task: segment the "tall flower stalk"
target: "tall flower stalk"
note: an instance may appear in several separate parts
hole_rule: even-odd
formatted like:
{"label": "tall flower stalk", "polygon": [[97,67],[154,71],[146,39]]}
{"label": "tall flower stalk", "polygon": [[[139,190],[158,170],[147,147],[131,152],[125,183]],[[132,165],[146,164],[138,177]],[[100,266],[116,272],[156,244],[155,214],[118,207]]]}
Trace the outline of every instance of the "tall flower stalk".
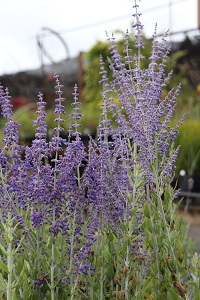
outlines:
{"label": "tall flower stalk", "polygon": [[[34,121],[34,125],[36,126],[36,130],[35,139],[32,144],[32,149],[35,150],[36,158],[35,167],[37,171],[37,174],[36,185],[39,186],[41,181],[43,160],[47,157],[47,151],[46,134],[47,130],[46,119],[45,107],[46,103],[43,100],[43,95],[40,93],[38,96],[39,99],[37,105],[38,103],[38,111],[37,109],[36,113],[38,116],[37,120]],[[41,246],[41,242],[42,230],[43,228],[42,224],[38,224],[37,229],[37,253],[36,257],[37,265],[37,277],[39,277],[41,273],[41,252],[42,254]],[[36,205],[37,215],[39,216],[43,213],[42,210],[42,205],[40,197],[38,197],[37,200]],[[42,290],[38,289],[38,299],[41,299],[41,291]],[[31,218],[33,218],[33,214],[30,214]]]}
{"label": "tall flower stalk", "polygon": [[[52,142],[50,146],[53,149],[50,149],[54,152],[53,154],[55,157],[51,160],[54,164],[54,168],[53,173],[54,177],[53,182],[53,190],[56,190],[57,188],[58,164],[60,163],[59,152],[62,151],[62,147],[65,141],[65,140],[60,137],[62,136],[60,136],[64,129],[61,125],[64,121],[61,116],[66,113],[65,112],[63,102],[66,99],[62,97],[63,93],[61,89],[62,89],[63,85],[60,84],[59,77],[56,73],[54,76],[56,83],[55,90],[56,88],[56,93],[58,97],[55,101],[56,105],[55,106],[55,111],[54,111],[57,116],[57,117],[54,121],[57,125],[54,129],[54,134],[52,138]],[[54,279],[55,275],[54,271],[56,267],[55,258],[55,244],[54,240],[55,238],[53,237],[51,253],[51,261],[52,259],[51,266],[51,300],[55,300],[55,284]],[[56,223],[56,207],[57,199],[52,199],[53,203],[52,204],[52,226],[54,227]]]}

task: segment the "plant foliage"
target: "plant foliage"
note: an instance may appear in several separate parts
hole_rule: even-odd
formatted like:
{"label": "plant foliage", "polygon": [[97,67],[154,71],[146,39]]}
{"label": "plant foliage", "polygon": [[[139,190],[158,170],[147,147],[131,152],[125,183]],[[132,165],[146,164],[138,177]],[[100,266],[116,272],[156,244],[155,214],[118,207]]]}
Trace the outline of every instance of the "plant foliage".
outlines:
{"label": "plant foliage", "polygon": [[102,109],[96,140],[89,136],[89,145],[86,149],[82,140],[80,129],[81,112],[77,86],[74,87],[72,110],[69,117],[68,139],[63,138],[64,126],[65,102],[59,77],[55,73],[55,125],[51,139],[47,140],[48,127],[46,120],[45,102],[41,93],[38,97],[36,117],[33,123],[35,127],[35,137],[30,146],[20,146],[18,136],[20,124],[14,120],[8,89],[0,88],[0,96],[1,112],[6,121],[2,148],[0,152],[0,236],[0,290],[1,298],[9,300],[74,299],[138,299],[199,299],[199,258],[197,254],[193,255],[185,239],[184,227],[181,219],[177,217],[176,191],[171,186],[175,170],[175,165],[178,149],[173,147],[179,124],[172,127],[170,122],[173,115],[180,87],[173,87],[163,99],[161,89],[168,84],[172,74],[165,71],[168,54],[165,37],[159,42],[154,32],[150,56],[142,67],[144,43],[137,2],[135,0],[134,47],[137,51],[132,53],[132,41],[127,31],[125,36],[123,56],[119,52],[114,36],[108,39],[110,53],[108,62],[112,75],[110,79],[105,68],[104,58],[100,56],[100,64]]}

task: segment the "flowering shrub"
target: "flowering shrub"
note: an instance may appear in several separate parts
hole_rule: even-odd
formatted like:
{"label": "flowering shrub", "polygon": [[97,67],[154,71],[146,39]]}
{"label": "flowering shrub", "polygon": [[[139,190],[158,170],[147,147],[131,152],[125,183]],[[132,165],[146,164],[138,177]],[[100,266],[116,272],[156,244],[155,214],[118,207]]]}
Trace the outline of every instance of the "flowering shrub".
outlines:
{"label": "flowering shrub", "polygon": [[[12,107],[8,90],[0,87],[1,113],[7,121],[3,131],[5,136],[0,154],[0,216],[1,220],[0,229],[1,238],[0,247],[0,291],[2,299],[72,299],[198,299],[199,291],[199,259],[197,254],[192,255],[190,249],[184,239],[184,227],[181,220],[177,218],[177,206],[174,201],[177,195],[171,185],[174,172],[174,164],[178,150],[173,148],[173,142],[179,127],[171,128],[170,124],[180,87],[171,90],[164,100],[160,98],[162,87],[168,83],[172,74],[165,74],[165,68],[168,51],[165,47],[165,36],[160,43],[154,34],[148,68],[141,69],[140,64],[143,49],[142,28],[137,10],[138,6],[135,1],[135,46],[138,50],[138,55],[131,56],[128,32],[125,39],[124,58],[119,54],[114,37],[108,39],[110,50],[109,64],[114,78],[109,82],[104,66],[104,61],[100,57],[100,68],[102,91],[102,112],[96,139],[90,138],[87,150],[81,138],[79,121],[82,117],[79,106],[77,85],[75,86],[73,96],[73,111],[70,115],[70,123],[67,140],[63,138],[63,117],[65,113],[62,94],[62,85],[57,74],[54,75],[56,83],[55,115],[56,115],[54,132],[50,141],[45,140],[47,131],[45,105],[42,94],[38,98],[37,118],[34,122],[35,130],[35,137],[30,146],[24,147],[18,143],[18,129],[20,125],[13,119]],[[118,103],[112,101],[114,97],[118,98]]]}

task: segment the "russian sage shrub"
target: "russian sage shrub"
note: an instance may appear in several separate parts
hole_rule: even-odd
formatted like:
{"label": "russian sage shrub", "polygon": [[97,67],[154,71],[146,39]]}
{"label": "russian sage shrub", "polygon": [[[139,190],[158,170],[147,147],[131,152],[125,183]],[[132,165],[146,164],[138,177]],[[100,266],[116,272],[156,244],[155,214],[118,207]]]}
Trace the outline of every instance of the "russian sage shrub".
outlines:
{"label": "russian sage shrub", "polygon": [[198,299],[199,291],[199,259],[197,254],[191,257],[190,249],[185,242],[184,227],[181,220],[177,216],[176,191],[170,186],[173,179],[178,149],[173,147],[179,124],[173,128],[170,126],[179,92],[180,86],[173,88],[163,100],[161,96],[163,87],[167,85],[173,73],[166,74],[165,69],[169,51],[166,47],[165,35],[160,42],[154,32],[148,68],[141,69],[142,50],[144,46],[138,5],[135,0],[135,22],[133,26],[135,33],[135,46],[138,50],[138,54],[133,56],[129,45],[129,35],[127,31],[124,46],[124,56],[119,55],[114,36],[108,39],[110,50],[109,64],[113,74],[113,80],[108,80],[103,60],[100,56],[100,69],[102,89],[102,112],[95,140],[90,135],[87,149],[81,138],[79,121],[82,117],[77,86],[75,85],[73,95],[73,112],[69,115],[70,123],[68,134],[64,133],[63,126],[65,110],[63,93],[59,75],[55,73],[55,126],[51,140],[47,142],[47,129],[45,108],[46,104],[41,93],[38,97],[37,119],[32,123],[35,127],[35,137],[30,146],[21,146],[18,141],[18,130],[20,125],[13,118],[12,107],[8,90],[1,86],[0,91],[1,114],[5,119],[3,146],[0,152],[0,216],[1,220],[0,229],[1,238],[0,247],[0,291],[2,299],[52,299],[163,299]]}

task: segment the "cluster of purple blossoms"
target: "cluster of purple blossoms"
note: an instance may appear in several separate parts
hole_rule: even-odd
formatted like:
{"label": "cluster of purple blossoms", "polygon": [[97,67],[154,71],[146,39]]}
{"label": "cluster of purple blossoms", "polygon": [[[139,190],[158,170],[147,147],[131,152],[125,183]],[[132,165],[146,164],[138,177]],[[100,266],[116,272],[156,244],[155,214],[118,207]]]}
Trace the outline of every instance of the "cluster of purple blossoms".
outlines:
{"label": "cluster of purple blossoms", "polygon": [[[123,243],[123,233],[118,229],[121,222],[127,223],[133,218],[135,223],[130,233],[135,236],[133,244],[129,244],[131,253],[137,255],[145,255],[142,244],[145,237],[141,228],[143,215],[142,210],[144,201],[148,200],[146,194],[147,187],[152,191],[159,182],[161,186],[167,176],[172,179],[177,151],[172,156],[168,156],[170,146],[177,133],[177,128],[171,128],[170,123],[179,89],[172,90],[163,100],[161,96],[163,86],[167,85],[171,75],[166,76],[165,71],[168,49],[165,49],[165,37],[159,43],[154,36],[148,69],[140,69],[140,62],[142,54],[132,56],[129,46],[129,35],[127,31],[124,50],[125,59],[119,54],[117,44],[114,38],[109,39],[110,49],[110,68],[113,74],[113,80],[109,82],[102,58],[100,58],[100,73],[102,77],[101,83],[103,87],[102,96],[102,112],[97,133],[97,140],[90,139],[87,151],[81,138],[79,119],[83,117],[79,110],[77,85],[74,89],[73,111],[70,116],[71,121],[67,140],[62,138],[65,109],[62,88],[57,74],[55,74],[57,97],[55,101],[56,126],[51,141],[47,142],[46,135],[47,131],[45,105],[42,94],[39,94],[37,118],[34,122],[36,133],[32,145],[24,148],[18,145],[18,123],[14,121],[8,91],[0,86],[0,95],[1,113],[7,121],[4,131],[3,147],[0,151],[1,173],[0,183],[1,213],[5,214],[8,205],[14,215],[30,210],[30,222],[35,229],[48,225],[50,234],[57,236],[60,232],[65,239],[68,251],[75,243],[74,252],[75,272],[85,274],[93,272],[93,268],[88,261],[90,256],[93,243],[97,240],[96,232],[104,232],[105,227],[120,235],[120,242]],[[139,49],[143,47],[141,26],[138,13],[136,13],[135,36],[135,47]],[[155,171],[157,167],[159,173],[155,179]],[[113,98],[118,98],[118,104],[114,103]],[[45,284],[37,280],[36,285]],[[71,231],[75,238],[70,240]]]}

